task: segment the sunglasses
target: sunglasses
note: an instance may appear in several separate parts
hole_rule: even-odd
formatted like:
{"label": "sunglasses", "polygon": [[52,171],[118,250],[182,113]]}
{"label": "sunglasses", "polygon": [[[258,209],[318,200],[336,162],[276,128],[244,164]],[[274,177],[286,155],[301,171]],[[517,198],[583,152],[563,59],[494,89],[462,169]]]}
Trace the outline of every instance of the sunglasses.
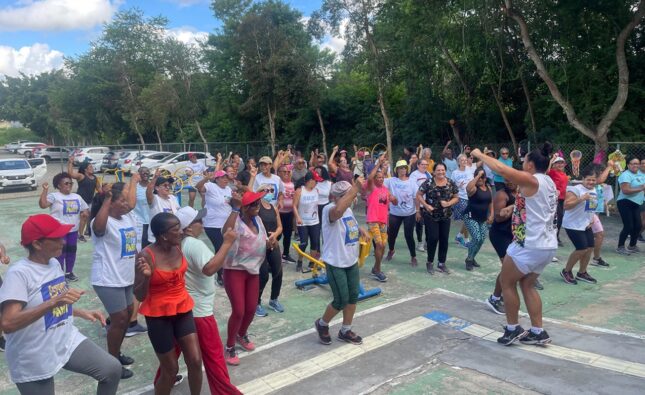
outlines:
{"label": "sunglasses", "polygon": [[253,202],[248,205],[249,208],[255,208],[260,206],[260,200],[256,200],[258,201]]}

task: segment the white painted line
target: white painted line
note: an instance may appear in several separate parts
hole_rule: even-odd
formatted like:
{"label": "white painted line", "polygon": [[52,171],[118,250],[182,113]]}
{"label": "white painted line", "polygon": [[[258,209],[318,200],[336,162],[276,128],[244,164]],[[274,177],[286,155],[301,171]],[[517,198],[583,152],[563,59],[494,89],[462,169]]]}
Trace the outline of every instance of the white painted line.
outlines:
{"label": "white painted line", "polygon": [[[568,321],[564,321],[547,317],[543,317],[543,321],[564,326],[569,326],[587,330],[594,331],[599,333],[615,335],[629,337],[641,340],[645,340],[645,335],[629,332],[619,331],[595,326],[591,326]],[[456,297],[481,304],[485,304],[484,300],[479,299],[466,295],[440,288],[436,288],[432,291],[443,294]],[[523,317],[528,317],[527,313],[520,311],[519,314]]]}
{"label": "white painted line", "polygon": [[347,344],[294,365],[243,384],[237,387],[241,392],[248,395],[266,395],[330,369],[343,364],[355,358],[435,325],[438,323],[423,317],[418,317],[392,326],[363,339],[363,344],[359,346]]}

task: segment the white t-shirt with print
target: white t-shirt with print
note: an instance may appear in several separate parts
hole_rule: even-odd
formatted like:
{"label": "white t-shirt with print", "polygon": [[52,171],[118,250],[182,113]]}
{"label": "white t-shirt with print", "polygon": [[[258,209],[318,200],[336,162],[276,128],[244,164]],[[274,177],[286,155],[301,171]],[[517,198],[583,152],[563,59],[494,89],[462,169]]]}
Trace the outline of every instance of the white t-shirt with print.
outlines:
{"label": "white t-shirt with print", "polygon": [[232,189],[227,185],[224,189],[212,182],[207,182],[204,186],[206,191],[205,196],[206,207],[207,211],[206,215],[203,219],[203,223],[204,227],[215,228],[222,228],[229,216],[232,210],[230,203],[232,195]]}
{"label": "white t-shirt with print", "polygon": [[416,170],[411,173],[409,177],[410,179],[414,180],[417,185],[417,187],[419,187],[428,179],[432,179],[432,175],[428,172],[421,172],[418,170]]}
{"label": "white t-shirt with print", "polygon": [[590,194],[590,199],[579,203],[571,209],[565,210],[562,222],[562,228],[583,231],[593,222],[593,216],[596,211],[598,203],[597,196],[595,188],[590,190],[586,188],[581,184],[573,186],[567,186],[567,193],[572,192],[578,197],[579,197],[585,194]]}
{"label": "white t-shirt with print", "polygon": [[276,175],[272,174],[268,177],[261,173],[256,175],[253,186],[253,191],[257,191],[262,185],[267,184],[271,185],[274,195],[273,199],[269,203],[276,205],[278,200],[278,196],[280,193],[284,193],[284,187],[281,179]]}
{"label": "white t-shirt with print", "polygon": [[[119,219],[108,217],[104,236],[93,235],[92,240],[94,244],[93,260],[91,274],[91,284],[96,286],[111,287],[125,287],[133,285],[135,272],[135,259],[137,252],[137,221],[133,212],[129,212]],[[94,218],[89,225],[92,226],[95,220]]]}
{"label": "white t-shirt with print", "polygon": [[77,231],[80,223],[80,213],[90,207],[87,204],[79,194],[71,193],[66,195],[58,191],[47,194],[47,201],[51,203],[50,210],[50,214],[60,222],[64,224],[73,224],[74,226],[70,232]]}
{"label": "white t-shirt with print", "polygon": [[[23,328],[11,333],[5,333],[6,342],[5,355],[9,368],[11,379],[14,383],[23,383],[47,379],[54,376],[69,360],[72,353],[85,338],[73,324],[73,305],[67,305],[49,310],[45,315]],[[24,309],[32,309],[60,294],[68,289],[63,272],[58,261],[53,257],[47,265],[36,263],[24,258],[10,265],[5,275],[4,282],[0,290],[0,303],[12,300],[25,303]]]}
{"label": "white t-shirt with print", "polygon": [[324,205],[329,203],[329,197],[332,184],[330,180],[326,180],[316,184],[316,189],[318,192],[318,205]]}
{"label": "white t-shirt with print", "polygon": [[474,177],[474,171],[467,167],[464,171],[458,169],[453,171],[451,177],[452,180],[458,188],[459,192],[458,194],[460,199],[468,200],[468,195],[466,189],[467,185]]}
{"label": "white t-shirt with print", "polygon": [[389,213],[393,215],[402,217],[416,214],[416,206],[415,204],[416,194],[419,189],[415,180],[410,178],[404,181],[395,176],[384,180],[384,184],[393,196],[398,200],[396,205],[390,202],[389,207]]}
{"label": "white t-shirt with print", "polygon": [[322,225],[322,237],[325,242],[322,247],[322,254],[321,258],[325,263],[338,268],[347,268],[352,266],[357,262],[359,253],[359,240],[360,238],[359,225],[350,208],[346,209],[341,218],[331,223],[329,219],[330,210],[335,207],[335,203],[331,203],[323,208],[321,221]]}
{"label": "white t-shirt with print", "polygon": [[188,267],[185,276],[186,289],[194,301],[194,306],[192,311],[194,317],[205,317],[213,315],[214,307],[214,298],[216,290],[213,278],[203,274],[202,270],[207,263],[213,258],[214,254],[202,240],[189,236],[183,239],[181,245],[182,252],[188,263]]}
{"label": "white t-shirt with print", "polygon": [[[176,196],[170,194],[167,199],[165,199],[154,193],[153,198],[153,202],[150,206],[150,221],[157,214],[163,212],[168,212],[174,214],[180,209]],[[148,227],[148,239],[149,243],[154,243],[156,240],[152,232],[151,227]]]}
{"label": "white t-shirt with print", "polygon": [[315,188],[309,192],[304,186],[300,188],[300,197],[298,203],[298,214],[302,221],[302,225],[307,226],[315,225],[319,224],[318,211],[319,193]]}

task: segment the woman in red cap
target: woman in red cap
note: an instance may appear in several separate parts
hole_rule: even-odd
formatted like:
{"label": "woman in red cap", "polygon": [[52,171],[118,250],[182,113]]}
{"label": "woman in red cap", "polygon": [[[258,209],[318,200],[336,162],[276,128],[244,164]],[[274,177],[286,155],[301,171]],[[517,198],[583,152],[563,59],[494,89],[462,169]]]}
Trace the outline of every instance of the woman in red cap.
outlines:
{"label": "woman in red cap", "polygon": [[98,321],[105,326],[105,319],[99,311],[89,311],[73,307],[83,294],[83,290],[69,289],[59,262],[54,258],[61,254],[65,237],[74,225],[62,224],[50,215],[38,214],[28,218],[22,226],[21,243],[28,251],[28,257],[11,264],[5,276],[5,281],[0,290],[0,324],[6,335],[6,357],[12,381],[16,384],[21,394],[47,395],[55,393],[54,376],[61,368],[93,377],[98,381],[97,394],[103,395],[116,394],[121,375],[121,365],[118,360],[81,334],[73,324],[73,315],[93,322]]}
{"label": "woman in red cap", "polygon": [[267,192],[252,192],[248,191],[243,194],[241,200],[236,193],[231,200],[232,211],[223,227],[224,234],[228,229],[233,229],[239,235],[238,239],[230,249],[224,264],[224,285],[231,304],[231,314],[228,321],[227,339],[225,353],[225,361],[231,365],[239,365],[239,360],[235,348],[236,342],[247,351],[254,351],[255,345],[249,340],[247,331],[254,317],[259,294],[259,272],[266,255],[267,244],[272,243],[271,248],[277,248],[277,241],[268,238],[262,221],[258,216],[261,200]]}

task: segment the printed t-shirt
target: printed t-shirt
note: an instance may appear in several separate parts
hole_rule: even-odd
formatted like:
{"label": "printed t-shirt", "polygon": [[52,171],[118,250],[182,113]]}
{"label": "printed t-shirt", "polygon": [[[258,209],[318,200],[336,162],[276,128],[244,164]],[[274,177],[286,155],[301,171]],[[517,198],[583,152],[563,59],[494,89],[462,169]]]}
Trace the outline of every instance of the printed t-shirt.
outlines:
{"label": "printed t-shirt", "polygon": [[206,191],[205,196],[205,206],[207,209],[206,215],[203,219],[203,223],[204,227],[215,228],[222,228],[229,216],[232,210],[230,203],[232,192],[231,188],[227,185],[226,187],[222,188],[214,182],[208,182],[203,185]]}
{"label": "printed t-shirt", "polygon": [[[91,275],[91,284],[96,286],[111,287],[125,287],[133,285],[135,272],[135,259],[137,252],[137,243],[136,220],[134,214],[131,212],[124,215],[119,219],[108,217],[104,236],[93,235],[92,240],[94,247]],[[95,219],[93,219],[89,226],[93,226]]]}
{"label": "printed t-shirt", "polygon": [[322,254],[321,258],[326,264],[340,268],[347,268],[352,266],[357,262],[359,251],[359,241],[360,235],[358,222],[354,216],[352,210],[348,207],[344,212],[342,217],[331,223],[329,217],[330,210],[335,207],[335,203],[331,203],[323,208],[322,215],[322,237],[325,242],[322,247]]}
{"label": "printed t-shirt", "polygon": [[418,188],[416,181],[410,178],[404,181],[395,176],[384,180],[384,184],[389,190],[391,195],[397,199],[397,204],[390,203],[389,210],[390,214],[403,217],[413,215],[416,213],[415,199]]}
{"label": "printed t-shirt", "polygon": [[591,199],[579,203],[571,209],[565,210],[561,226],[567,229],[583,231],[593,222],[593,216],[597,209],[598,203],[596,191],[595,189],[587,189],[581,184],[578,185],[567,187],[567,192],[573,192],[578,198],[585,194],[589,194]]}
{"label": "printed t-shirt", "polygon": [[388,218],[389,194],[389,190],[383,185],[379,187],[373,186],[372,190],[367,197],[367,215],[366,219],[367,223],[376,223],[387,224]]}
{"label": "printed t-shirt", "polygon": [[60,222],[64,224],[73,224],[74,226],[69,232],[77,231],[80,223],[80,213],[90,207],[87,204],[79,194],[71,193],[66,195],[57,191],[47,194],[47,201],[51,203],[50,210],[50,214]]}
{"label": "printed t-shirt", "polygon": [[281,179],[276,175],[272,174],[268,177],[261,173],[256,175],[255,180],[253,186],[253,191],[257,191],[260,187],[265,184],[269,184],[270,188],[269,193],[273,192],[273,199],[269,203],[277,205],[279,193],[284,193],[284,186]]}

